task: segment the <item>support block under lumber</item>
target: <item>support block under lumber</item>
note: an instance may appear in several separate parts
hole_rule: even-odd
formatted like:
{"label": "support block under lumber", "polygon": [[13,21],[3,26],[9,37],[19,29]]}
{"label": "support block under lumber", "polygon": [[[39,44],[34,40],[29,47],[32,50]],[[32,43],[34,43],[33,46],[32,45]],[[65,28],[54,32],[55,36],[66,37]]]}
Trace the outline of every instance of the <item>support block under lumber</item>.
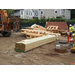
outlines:
{"label": "support block under lumber", "polygon": [[16,51],[25,52],[40,46],[54,41],[56,40],[56,36],[54,35],[46,35],[48,36],[44,36],[32,39],[27,40],[23,40],[19,42],[16,42],[15,45],[15,49]]}

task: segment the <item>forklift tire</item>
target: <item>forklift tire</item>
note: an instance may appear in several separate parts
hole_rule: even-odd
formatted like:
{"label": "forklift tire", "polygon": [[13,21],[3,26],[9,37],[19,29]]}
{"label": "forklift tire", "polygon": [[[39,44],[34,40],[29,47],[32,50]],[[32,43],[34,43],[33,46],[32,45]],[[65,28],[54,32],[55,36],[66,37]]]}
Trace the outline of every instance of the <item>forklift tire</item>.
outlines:
{"label": "forklift tire", "polygon": [[5,37],[9,37],[11,34],[11,32],[4,32],[1,34]]}
{"label": "forklift tire", "polygon": [[71,53],[73,53],[73,50],[71,50]]}

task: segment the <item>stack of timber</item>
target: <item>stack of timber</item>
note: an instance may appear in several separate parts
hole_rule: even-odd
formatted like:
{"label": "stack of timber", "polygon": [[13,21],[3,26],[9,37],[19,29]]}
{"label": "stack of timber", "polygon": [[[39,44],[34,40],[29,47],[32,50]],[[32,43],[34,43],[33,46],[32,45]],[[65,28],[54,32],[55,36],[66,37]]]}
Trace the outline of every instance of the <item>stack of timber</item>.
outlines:
{"label": "stack of timber", "polygon": [[27,40],[29,41],[23,40],[19,42],[16,42],[15,45],[15,50],[18,51],[25,52],[40,46],[54,41],[56,40],[56,36],[54,35],[48,35],[40,37],[36,38]]}
{"label": "stack of timber", "polygon": [[[44,36],[49,35],[55,35],[57,38],[58,40],[61,35],[60,33],[54,33],[49,31],[39,30],[35,30],[25,29],[21,29],[21,33],[24,35],[26,35],[26,38],[33,38]],[[28,37],[28,36],[29,36],[30,37]]]}

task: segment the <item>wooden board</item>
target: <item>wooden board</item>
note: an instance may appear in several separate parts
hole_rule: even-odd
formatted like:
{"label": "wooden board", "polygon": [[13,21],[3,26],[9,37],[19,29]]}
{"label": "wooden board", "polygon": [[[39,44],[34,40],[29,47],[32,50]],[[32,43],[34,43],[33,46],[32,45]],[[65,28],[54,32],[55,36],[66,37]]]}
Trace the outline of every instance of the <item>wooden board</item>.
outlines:
{"label": "wooden board", "polygon": [[25,52],[40,46],[54,41],[56,40],[56,36],[54,35],[49,35],[40,37],[32,39],[31,39],[27,41],[23,40],[19,42],[16,42],[15,45],[15,49],[16,51],[20,51]]}

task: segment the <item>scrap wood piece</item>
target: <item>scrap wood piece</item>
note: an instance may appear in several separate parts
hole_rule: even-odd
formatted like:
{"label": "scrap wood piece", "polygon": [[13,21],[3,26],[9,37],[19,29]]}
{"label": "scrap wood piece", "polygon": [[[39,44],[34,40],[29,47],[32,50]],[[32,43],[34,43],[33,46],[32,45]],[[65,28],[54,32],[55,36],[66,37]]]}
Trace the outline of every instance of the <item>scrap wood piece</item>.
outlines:
{"label": "scrap wood piece", "polygon": [[39,30],[37,29],[42,30],[46,30],[46,28],[41,26],[42,25],[33,24],[31,27],[31,28],[35,29]]}
{"label": "scrap wood piece", "polygon": [[18,51],[25,52],[40,46],[54,41],[56,40],[56,36],[54,35],[46,35],[48,36],[44,36],[32,39],[29,39],[29,41],[21,40],[23,41],[17,42],[15,44],[15,50]]}

